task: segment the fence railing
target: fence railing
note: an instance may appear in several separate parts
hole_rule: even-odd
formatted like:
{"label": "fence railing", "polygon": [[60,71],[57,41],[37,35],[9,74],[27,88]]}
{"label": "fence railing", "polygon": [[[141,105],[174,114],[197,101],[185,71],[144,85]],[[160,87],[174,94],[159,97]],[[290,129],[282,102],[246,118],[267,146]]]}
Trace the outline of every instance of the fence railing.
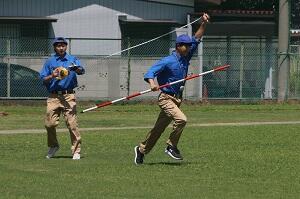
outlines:
{"label": "fence railing", "polygon": [[[185,98],[193,100],[218,99],[235,99],[239,100],[254,99],[277,99],[277,40],[270,38],[204,38],[193,58],[190,65],[189,73],[198,73],[208,70],[217,65],[230,64],[230,68],[226,71],[211,74],[188,82],[184,94]],[[122,40],[116,39],[81,39],[69,38],[68,52],[79,57],[86,70],[86,75],[78,77],[79,85],[77,89],[77,96],[81,99],[110,99],[127,95],[133,92],[147,89],[148,85],[144,82],[143,77],[148,68],[160,58],[169,54],[174,48],[174,41],[160,40],[138,49],[128,51],[106,58],[106,56],[144,41],[127,38]],[[43,98],[47,96],[47,92],[39,79],[38,74],[47,58],[53,51],[51,39],[13,38],[0,38],[0,98],[4,99],[19,98]],[[300,98],[300,80],[299,47],[291,46],[290,66],[289,99]],[[158,94],[150,93],[140,98],[149,98]]]}

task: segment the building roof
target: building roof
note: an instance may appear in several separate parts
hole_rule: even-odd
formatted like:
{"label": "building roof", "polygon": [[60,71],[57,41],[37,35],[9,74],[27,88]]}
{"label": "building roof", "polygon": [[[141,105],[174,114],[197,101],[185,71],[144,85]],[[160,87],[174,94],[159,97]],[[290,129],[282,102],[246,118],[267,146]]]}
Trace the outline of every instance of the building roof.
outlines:
{"label": "building roof", "polygon": [[119,18],[120,22],[126,24],[142,24],[140,23],[145,24],[158,24],[156,25],[160,24],[162,25],[166,24],[170,25],[174,25],[175,26],[180,24],[176,21],[172,20],[153,20],[137,19],[131,19],[123,18]]}
{"label": "building roof", "polygon": [[227,0],[195,0],[196,3],[202,3],[200,4],[207,3],[219,5],[223,2]]}
{"label": "building roof", "polygon": [[28,16],[24,17],[18,16],[0,16],[0,22],[21,22],[36,21],[53,22],[55,22],[59,19],[54,18],[41,16],[42,17],[32,16]]}

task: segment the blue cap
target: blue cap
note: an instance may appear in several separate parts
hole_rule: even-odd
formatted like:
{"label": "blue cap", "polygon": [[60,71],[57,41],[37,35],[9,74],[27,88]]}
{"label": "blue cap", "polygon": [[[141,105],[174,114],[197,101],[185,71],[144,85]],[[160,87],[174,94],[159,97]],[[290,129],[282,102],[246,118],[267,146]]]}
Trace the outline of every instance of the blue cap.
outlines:
{"label": "blue cap", "polygon": [[56,45],[58,43],[65,43],[67,45],[68,44],[67,40],[63,37],[56,37],[53,41],[53,43],[51,44]]}
{"label": "blue cap", "polygon": [[179,36],[176,38],[176,44],[184,43],[185,44],[192,45],[192,40],[188,35],[184,34]]}

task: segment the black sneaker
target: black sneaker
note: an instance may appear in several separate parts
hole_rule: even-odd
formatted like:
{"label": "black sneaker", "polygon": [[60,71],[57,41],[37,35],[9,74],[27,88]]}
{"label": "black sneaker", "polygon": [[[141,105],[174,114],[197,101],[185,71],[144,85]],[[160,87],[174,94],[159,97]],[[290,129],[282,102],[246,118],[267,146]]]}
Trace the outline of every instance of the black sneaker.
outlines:
{"label": "black sneaker", "polygon": [[135,157],[134,161],[136,165],[141,164],[143,164],[144,154],[140,152],[139,147],[140,146],[136,146],[134,149],[135,153]]}
{"label": "black sneaker", "polygon": [[183,160],[183,158],[180,153],[180,152],[177,147],[176,147],[169,145],[168,145],[165,150],[165,154],[166,153],[171,157],[176,160]]}

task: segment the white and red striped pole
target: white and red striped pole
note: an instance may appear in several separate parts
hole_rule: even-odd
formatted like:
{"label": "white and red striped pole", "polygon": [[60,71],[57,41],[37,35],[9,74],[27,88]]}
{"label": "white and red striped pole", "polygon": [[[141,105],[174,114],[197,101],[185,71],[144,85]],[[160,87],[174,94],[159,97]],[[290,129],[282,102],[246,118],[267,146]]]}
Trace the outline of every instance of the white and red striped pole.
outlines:
{"label": "white and red striped pole", "polygon": [[[146,90],[134,93],[128,96],[124,97],[111,101],[103,102],[105,103],[96,104],[96,106],[86,109],[81,111],[81,113],[84,113],[95,109],[113,104],[120,101],[126,100],[130,100],[130,99],[135,97],[141,95],[148,93],[152,91],[153,90],[149,89],[147,90]],[[226,64],[226,65],[215,67],[214,69],[198,74],[188,76],[185,78],[169,83],[159,86],[159,89],[173,85],[181,82],[196,78],[213,72],[224,70],[225,70],[231,65]]]}

